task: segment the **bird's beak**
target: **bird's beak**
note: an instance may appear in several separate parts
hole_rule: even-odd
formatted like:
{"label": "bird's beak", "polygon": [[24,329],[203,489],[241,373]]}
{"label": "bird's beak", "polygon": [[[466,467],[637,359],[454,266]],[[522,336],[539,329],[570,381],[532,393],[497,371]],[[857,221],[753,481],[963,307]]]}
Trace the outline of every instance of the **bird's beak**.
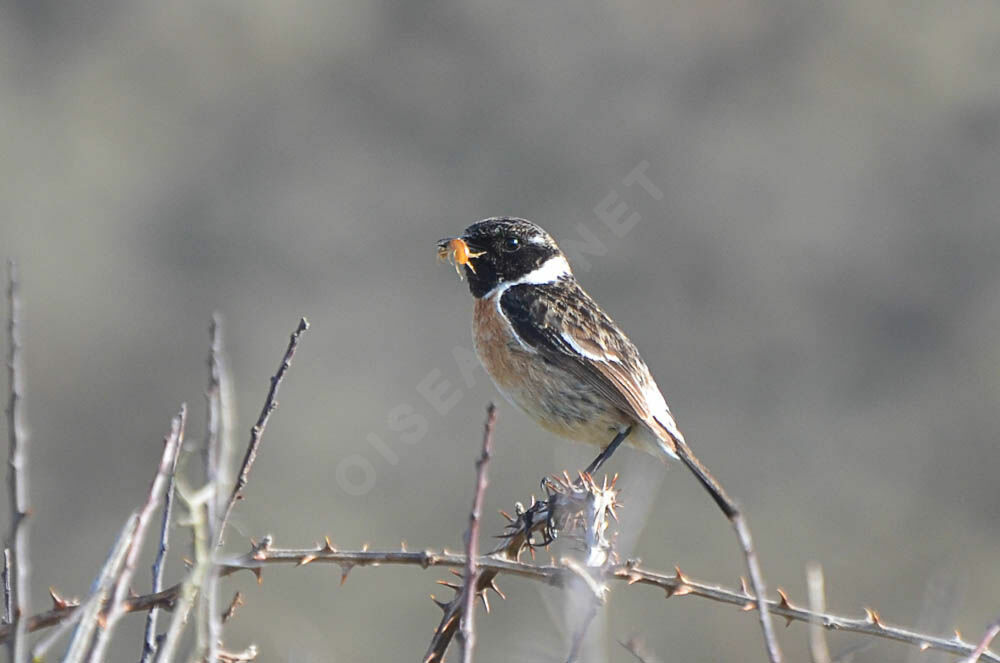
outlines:
{"label": "bird's beak", "polygon": [[437,253],[439,261],[448,261],[455,265],[456,270],[461,278],[462,275],[460,266],[466,266],[475,274],[475,268],[471,261],[485,253],[484,251],[476,251],[471,248],[463,238],[446,238],[439,241],[437,245]]}

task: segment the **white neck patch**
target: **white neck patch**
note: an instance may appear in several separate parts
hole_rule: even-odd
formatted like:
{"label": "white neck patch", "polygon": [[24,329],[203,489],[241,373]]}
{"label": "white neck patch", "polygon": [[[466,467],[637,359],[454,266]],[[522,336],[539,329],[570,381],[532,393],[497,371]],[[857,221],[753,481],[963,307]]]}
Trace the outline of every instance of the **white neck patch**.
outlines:
{"label": "white neck patch", "polygon": [[550,258],[537,268],[525,275],[513,281],[501,282],[485,295],[486,298],[502,295],[508,288],[518,285],[539,285],[552,283],[563,277],[571,276],[572,272],[567,260],[564,255],[557,255]]}

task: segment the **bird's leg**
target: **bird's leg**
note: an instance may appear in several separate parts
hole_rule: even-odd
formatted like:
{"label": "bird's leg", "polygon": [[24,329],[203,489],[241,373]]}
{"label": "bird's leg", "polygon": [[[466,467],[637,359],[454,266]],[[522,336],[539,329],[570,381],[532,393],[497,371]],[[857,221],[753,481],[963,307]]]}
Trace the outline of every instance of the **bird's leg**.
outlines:
{"label": "bird's leg", "polygon": [[591,475],[599,469],[611,456],[631,432],[632,427],[630,426],[623,431],[619,431],[609,445],[603,449],[601,453],[592,461],[584,471],[585,474]]}

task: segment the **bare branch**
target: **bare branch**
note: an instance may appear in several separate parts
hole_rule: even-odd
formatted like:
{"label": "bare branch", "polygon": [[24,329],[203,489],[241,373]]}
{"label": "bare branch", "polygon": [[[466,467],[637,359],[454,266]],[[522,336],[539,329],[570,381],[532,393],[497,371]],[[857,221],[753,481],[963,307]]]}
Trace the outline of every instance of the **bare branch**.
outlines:
{"label": "bare branch", "polygon": [[466,535],[466,562],[462,595],[464,606],[460,626],[459,642],[461,649],[463,663],[472,663],[475,644],[475,603],[477,591],[478,571],[477,563],[479,544],[479,527],[485,491],[488,484],[487,471],[492,452],[494,427],[496,419],[496,408],[492,402],[487,406],[487,413],[484,429],[481,457],[476,461],[476,487],[472,506],[469,517],[469,526]]}
{"label": "bare branch", "polygon": [[768,603],[766,599],[766,589],[747,522],[736,502],[729,496],[718,481],[692,452],[683,438],[678,436],[673,438],[676,450],[681,459],[711,496],[733,526],[746,562],[768,656],[771,663],[781,663],[782,657],[769,613]]}
{"label": "bare branch", "polygon": [[1000,632],[1000,619],[992,623],[987,629],[984,635],[970,657],[962,663],[977,663],[987,650],[994,639]]}
{"label": "bare branch", "polygon": [[[819,614],[825,612],[825,586],[822,566],[817,562],[813,561],[806,564],[807,587],[810,610],[814,613]],[[821,624],[814,619],[809,626],[809,644],[812,663],[831,663],[831,658],[824,631]]]}
{"label": "bare branch", "polygon": [[[169,549],[169,537],[175,492],[177,459],[183,445],[179,443],[169,469],[168,479],[164,494],[164,504],[161,523],[159,545],[152,569],[152,593],[156,594],[162,590],[166,556]],[[149,663],[156,652],[157,646],[156,628],[160,607],[156,604],[148,613],[145,626],[143,648],[140,663]],[[181,426],[182,435],[186,422],[182,421]]]}
{"label": "bare branch", "polygon": [[11,575],[12,553],[10,547],[4,547],[3,554],[2,584],[3,586],[3,603],[4,609],[3,624],[11,624],[15,621],[14,618],[13,595],[11,584]]}
{"label": "bare branch", "polygon": [[27,435],[24,430],[22,409],[23,387],[21,337],[21,307],[16,263],[9,259],[7,296],[8,308],[8,354],[7,359],[9,398],[7,412],[9,450],[8,455],[8,483],[10,506],[10,522],[5,546],[11,553],[10,558],[5,560],[5,568],[9,568],[8,574],[9,584],[5,582],[5,601],[10,601],[9,618],[14,624],[14,638],[7,644],[11,663],[27,663],[29,654],[24,617],[30,614],[30,559],[28,537],[28,517],[30,513],[27,468]]}
{"label": "bare branch", "polygon": [[[210,542],[220,542],[222,536],[220,515],[226,508],[227,491],[230,484],[230,463],[232,451],[232,417],[231,400],[232,396],[231,379],[226,368],[221,321],[219,314],[214,314],[210,326],[210,350],[208,358],[209,380],[206,396],[207,411],[205,449],[205,476],[213,494],[207,505],[207,513]],[[198,652],[195,657],[215,663],[222,638],[222,618],[219,607],[219,577],[217,569],[213,566],[206,577],[204,590],[199,597],[199,642],[204,650]]]}
{"label": "bare branch", "polygon": [[89,659],[90,663],[100,663],[104,660],[115,626],[125,612],[124,602],[131,585],[143,545],[146,530],[159,504],[161,497],[168,482],[168,476],[172,475],[182,443],[186,419],[186,405],[182,405],[179,412],[172,420],[170,433],[164,438],[162,455],[145,501],[138,514],[123,565],[117,575],[111,596],[111,601],[105,613],[103,626],[91,651]]}
{"label": "bare branch", "polygon": [[[224,577],[244,568],[258,574],[264,566],[287,565],[298,567],[313,563],[335,564],[343,568],[394,565],[464,568],[466,561],[464,554],[431,551],[375,550],[338,551],[331,545],[325,544],[313,549],[281,549],[258,545],[250,553],[225,559],[221,572]],[[935,650],[968,657],[974,653],[976,647],[957,638],[938,637],[887,624],[879,618],[874,622],[868,616],[857,619],[829,613],[818,614],[789,602],[768,600],[768,608],[774,614],[788,620],[808,623],[815,620],[828,630],[858,633],[908,644],[927,650]],[[745,611],[753,611],[757,605],[755,597],[745,589],[732,589],[716,584],[699,582],[682,573],[666,574],[642,569],[633,561],[608,568],[607,577],[630,585],[641,584],[657,587],[669,596],[692,596],[736,606]],[[563,565],[536,565],[507,558],[502,553],[482,556],[476,561],[480,572],[479,585],[501,573],[535,580],[551,586],[562,587],[578,576]],[[171,608],[177,601],[183,586],[182,582],[158,593],[126,599],[125,606],[127,612],[147,611],[156,606]],[[33,632],[61,623],[79,610],[79,605],[68,603],[28,619],[28,631]],[[988,650],[981,654],[979,660],[1000,663],[1000,656]],[[0,628],[0,642],[7,641],[12,627],[3,624]]]}
{"label": "bare branch", "polygon": [[178,587],[170,625],[157,652],[156,663],[169,663],[172,659],[196,597],[201,590],[212,565],[214,547],[209,539],[206,502],[213,497],[211,489],[207,486],[193,495],[188,495],[179,484],[177,493],[186,505],[194,535],[195,562],[187,577]]}
{"label": "bare branch", "polygon": [[[100,573],[94,583],[92,594],[79,610],[79,620],[62,663],[79,663],[84,660],[92,645],[93,635],[98,625],[101,611],[118,575],[134,537],[138,514],[133,512],[122,529]],[[36,649],[33,655],[37,658],[45,654]]]}
{"label": "bare branch", "polygon": [[271,414],[277,407],[276,397],[278,390],[295,354],[301,334],[309,329],[309,322],[303,316],[300,320],[295,331],[291,334],[289,343],[281,364],[276,374],[270,379],[270,388],[256,423],[252,429],[249,443],[238,477],[225,507],[221,521],[218,527],[218,538],[216,542],[217,547],[222,545],[226,526],[236,501],[242,498],[242,492],[248,481],[251,470],[256,458],[264,431]]}

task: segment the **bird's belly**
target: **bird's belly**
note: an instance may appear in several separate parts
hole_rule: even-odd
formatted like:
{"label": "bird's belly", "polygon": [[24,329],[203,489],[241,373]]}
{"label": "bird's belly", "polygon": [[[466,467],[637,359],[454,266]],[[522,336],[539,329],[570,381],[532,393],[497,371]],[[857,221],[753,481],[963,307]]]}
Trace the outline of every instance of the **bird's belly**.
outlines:
{"label": "bird's belly", "polygon": [[569,372],[545,360],[537,353],[521,346],[509,324],[498,312],[493,301],[482,299],[476,302],[476,314],[474,318],[474,338],[477,354],[493,381],[504,396],[549,431],[574,440],[603,446],[608,444],[619,429],[632,424],[631,419],[599,394],[595,389]]}

